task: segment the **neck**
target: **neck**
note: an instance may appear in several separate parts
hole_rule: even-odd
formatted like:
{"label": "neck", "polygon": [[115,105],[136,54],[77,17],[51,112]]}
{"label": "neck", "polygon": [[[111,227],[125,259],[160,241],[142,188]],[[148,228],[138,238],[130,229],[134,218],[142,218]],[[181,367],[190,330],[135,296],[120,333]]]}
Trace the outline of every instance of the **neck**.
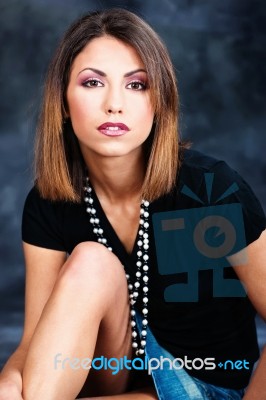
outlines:
{"label": "neck", "polygon": [[100,200],[105,199],[112,203],[122,202],[136,198],[140,202],[141,192],[141,188],[143,183],[145,171],[143,156],[139,155],[138,157],[127,156],[123,157],[90,157],[85,160],[88,168],[90,180]]}

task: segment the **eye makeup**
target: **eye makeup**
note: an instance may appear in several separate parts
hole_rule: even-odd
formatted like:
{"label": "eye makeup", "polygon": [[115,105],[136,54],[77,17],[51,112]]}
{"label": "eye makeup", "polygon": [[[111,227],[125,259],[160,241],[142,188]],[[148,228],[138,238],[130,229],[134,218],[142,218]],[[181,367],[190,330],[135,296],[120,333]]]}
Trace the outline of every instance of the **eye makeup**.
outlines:
{"label": "eye makeup", "polygon": [[85,79],[85,80],[81,82],[81,85],[85,87],[100,87],[104,86],[103,82],[100,80],[96,78],[88,78],[90,79]]}
{"label": "eye makeup", "polygon": [[135,79],[137,80],[132,80],[125,86],[129,89],[136,90],[136,91],[145,90],[147,89],[147,83],[142,80]]}
{"label": "eye makeup", "polygon": [[[99,70],[92,68],[87,68],[83,70],[78,74],[78,79],[77,83],[83,86],[88,87],[99,87],[104,86],[106,80],[108,83],[108,78],[107,74]],[[123,79],[126,87],[130,85],[134,86],[135,84],[136,90],[144,90],[148,88],[148,83],[146,70],[139,69],[134,71],[127,73],[123,75]],[[141,89],[136,87],[139,84],[140,87],[141,85]]]}
{"label": "eye makeup", "polygon": [[77,83],[83,86],[86,86],[86,82],[87,83],[91,81],[96,81],[102,84],[103,84],[103,77],[95,72],[87,69],[83,71],[78,75]]}

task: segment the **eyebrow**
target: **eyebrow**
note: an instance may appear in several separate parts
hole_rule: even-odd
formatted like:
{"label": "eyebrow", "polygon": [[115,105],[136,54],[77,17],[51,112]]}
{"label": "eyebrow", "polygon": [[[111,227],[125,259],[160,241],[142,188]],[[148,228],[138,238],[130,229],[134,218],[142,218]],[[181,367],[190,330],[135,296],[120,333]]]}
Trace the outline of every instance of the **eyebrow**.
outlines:
{"label": "eyebrow", "polygon": [[[82,72],[86,70],[90,70],[96,73],[101,76],[106,77],[107,75],[107,74],[100,70],[93,68],[86,68],[81,71],[80,71],[78,75],[82,73]],[[124,77],[128,77],[131,76],[136,73],[141,72],[147,73],[148,72],[144,69],[140,68],[126,73],[125,72]]]}

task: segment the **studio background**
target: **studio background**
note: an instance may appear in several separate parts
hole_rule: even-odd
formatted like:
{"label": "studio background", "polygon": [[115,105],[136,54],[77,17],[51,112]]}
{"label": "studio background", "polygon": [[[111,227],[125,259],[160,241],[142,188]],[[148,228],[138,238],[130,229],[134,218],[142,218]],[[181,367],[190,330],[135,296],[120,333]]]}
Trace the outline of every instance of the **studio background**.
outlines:
{"label": "studio background", "polygon": [[[64,31],[75,18],[91,10],[115,6],[121,6],[139,14],[147,20],[161,36],[168,47],[176,68],[181,100],[181,138],[192,140],[194,148],[213,156],[225,160],[248,181],[266,210],[266,176],[265,93],[266,3],[262,0],[148,0],[144,1],[34,0],[0,0],[0,46],[1,50],[0,71],[0,182],[1,191],[0,210],[0,367],[18,343],[22,331],[24,298],[24,271],[20,227],[24,200],[32,184],[31,165],[34,133],[44,78],[48,63]],[[260,321],[258,325],[261,344],[266,342],[265,329]]]}

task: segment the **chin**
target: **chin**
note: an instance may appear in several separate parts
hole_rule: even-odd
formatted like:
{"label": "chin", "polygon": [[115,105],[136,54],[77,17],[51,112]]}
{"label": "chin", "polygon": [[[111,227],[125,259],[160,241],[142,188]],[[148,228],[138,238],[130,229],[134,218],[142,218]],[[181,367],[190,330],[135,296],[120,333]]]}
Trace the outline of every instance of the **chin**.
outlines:
{"label": "chin", "polygon": [[135,154],[136,155],[137,155],[141,152],[142,148],[142,146],[140,146],[136,148],[125,148],[125,145],[122,145],[122,146],[118,148],[118,146],[115,148],[110,148],[110,147],[103,149],[98,149],[98,151],[96,151],[96,153],[103,157],[124,157]]}

